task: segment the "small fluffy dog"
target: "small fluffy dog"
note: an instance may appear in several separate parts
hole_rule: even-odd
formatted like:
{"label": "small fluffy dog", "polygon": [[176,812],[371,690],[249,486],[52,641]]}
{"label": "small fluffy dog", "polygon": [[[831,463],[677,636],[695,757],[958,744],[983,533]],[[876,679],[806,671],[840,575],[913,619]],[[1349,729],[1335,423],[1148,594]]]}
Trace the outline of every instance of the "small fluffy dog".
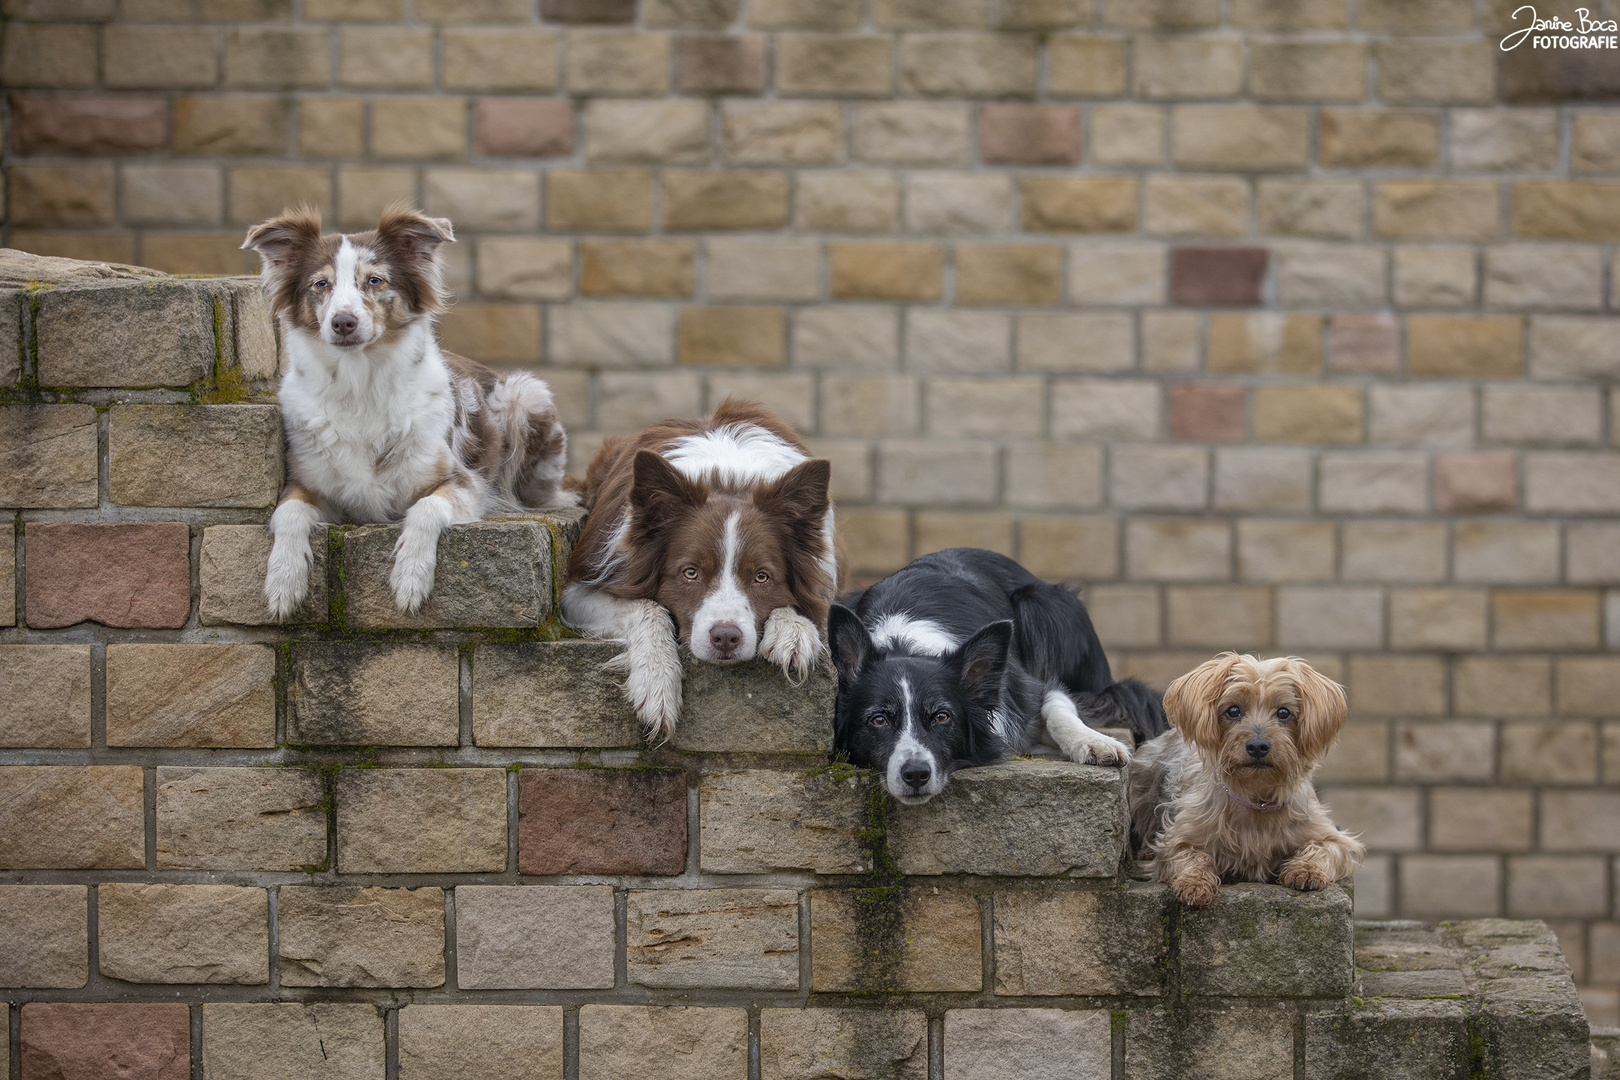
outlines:
{"label": "small fluffy dog", "polygon": [[400,610],[417,611],[432,589],[438,538],[445,527],[495,513],[573,503],[558,487],[564,470],[565,436],[546,383],[520,373],[502,376],[468,359],[441,350],[435,338],[435,316],[445,305],[437,248],[454,238],[451,223],[397,205],[385,211],[375,231],[323,236],[318,215],[304,208],[251,228],[243,245],[261,255],[264,290],[284,330],[287,367],[279,394],[288,447],[289,481],[269,522],[273,542],[264,589],[269,610],[284,621],[305,598],[312,564],[309,535],[317,522],[404,522],[389,582]]}
{"label": "small fluffy dog", "polygon": [[925,555],[861,593],[855,610],[838,604],[829,613],[829,639],[839,678],[835,716],[835,744],[856,765],[880,771],[885,789],[901,803],[922,804],[941,791],[953,769],[992,763],[1044,743],[1076,761],[1119,766],[1130,760],[1129,748],[1087,725],[1124,726],[1144,740],[1167,730],[1158,695],[1134,679],[1116,683],[1083,604],[1070,589],[1040,581],[1011,559],[991,551],[958,548]]}
{"label": "small fluffy dog", "polygon": [[1356,838],[1336,828],[1316,796],[1311,777],[1347,719],[1344,689],[1295,656],[1261,660],[1253,656],[1224,653],[1170,684],[1163,703],[1174,730],[1139,748],[1129,776],[1129,803],[1139,854],[1151,857],[1153,879],[1166,883],[1177,898],[1193,907],[1213,904],[1222,881],[1274,882],[1300,890],[1322,889],[1350,875],[1366,849]]}
{"label": "small fluffy dog", "polygon": [[790,428],[760,405],[728,398],[708,419],[666,419],[635,435],[608,440],[589,464],[585,484],[586,522],[572,554],[562,600],[564,621],[592,636],[622,638],[627,646],[613,664],[627,673],[626,694],[653,739],[669,736],[681,711],[682,675],[678,646],[684,643],[698,659],[715,663],[763,657],[797,681],[807,677],[818,657],[829,604],[835,596],[841,567],[829,492],[830,462],[814,458]]}

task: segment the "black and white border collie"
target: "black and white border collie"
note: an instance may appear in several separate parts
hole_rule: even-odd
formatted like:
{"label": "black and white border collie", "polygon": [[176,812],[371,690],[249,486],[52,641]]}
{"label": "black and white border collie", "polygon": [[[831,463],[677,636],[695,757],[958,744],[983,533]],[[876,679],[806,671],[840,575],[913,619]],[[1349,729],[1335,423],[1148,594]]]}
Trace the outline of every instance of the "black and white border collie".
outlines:
{"label": "black and white border collie", "polygon": [[1045,744],[1075,761],[1118,766],[1128,762],[1131,752],[1120,742],[1093,729],[1093,725],[1127,727],[1142,741],[1168,729],[1159,695],[1134,679],[1116,683],[1083,604],[1067,587],[1043,583],[1006,556],[980,549],[956,548],[923,556],[861,593],[855,610],[836,604],[829,613],[829,638],[838,678],[834,744],[856,765],[880,771],[885,789],[902,803],[921,804],[940,792],[953,769],[988,764]]}
{"label": "black and white border collie", "polygon": [[263,288],[284,330],[286,367],[279,395],[288,448],[288,482],[268,525],[274,538],[264,588],[270,612],[284,621],[306,597],[312,561],[310,532],[317,522],[403,523],[390,580],[396,604],[402,611],[417,611],[433,587],[437,541],[447,525],[478,520],[487,513],[575,504],[558,486],[564,472],[565,436],[546,383],[522,373],[503,375],[438,347],[434,316],[446,305],[437,248],[454,237],[451,224],[396,204],[384,213],[375,231],[323,236],[318,214],[304,208],[252,227],[243,246],[261,255]]}
{"label": "black and white border collie", "polygon": [[731,662],[762,656],[797,681],[808,676],[820,652],[827,611],[839,585],[840,559],[829,492],[830,463],[813,457],[788,426],[756,403],[726,399],[710,418],[664,420],[635,435],[608,440],[589,464],[585,484],[586,523],[572,554],[562,601],[564,620],[593,637],[623,638],[626,648],[613,664],[627,673],[626,694],[653,739],[668,737],[682,709],[682,674],[678,645],[685,644],[700,661]]}

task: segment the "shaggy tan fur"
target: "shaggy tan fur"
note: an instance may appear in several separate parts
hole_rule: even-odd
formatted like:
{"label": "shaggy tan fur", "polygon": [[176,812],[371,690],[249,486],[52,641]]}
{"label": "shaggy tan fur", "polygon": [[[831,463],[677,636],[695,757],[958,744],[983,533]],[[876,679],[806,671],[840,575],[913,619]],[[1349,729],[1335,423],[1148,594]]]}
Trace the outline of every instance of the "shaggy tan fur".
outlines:
{"label": "shaggy tan fur", "polygon": [[[1130,767],[1129,800],[1140,855],[1150,859],[1153,879],[1166,883],[1177,898],[1193,907],[1213,904],[1222,881],[1274,882],[1300,890],[1321,889],[1352,874],[1366,849],[1355,837],[1336,828],[1316,795],[1311,777],[1345,722],[1348,707],[1343,689],[1297,657],[1262,659],[1226,652],[1170,684],[1163,703],[1173,730],[1140,747]],[[1269,753],[1257,760],[1246,747],[1256,738],[1270,743]]]}

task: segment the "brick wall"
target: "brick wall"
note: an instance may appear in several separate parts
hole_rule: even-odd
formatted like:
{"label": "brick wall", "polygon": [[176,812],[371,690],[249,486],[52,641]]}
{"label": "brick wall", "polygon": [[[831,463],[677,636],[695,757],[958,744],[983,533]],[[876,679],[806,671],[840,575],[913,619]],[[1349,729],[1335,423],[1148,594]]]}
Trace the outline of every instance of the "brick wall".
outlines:
{"label": "brick wall", "polygon": [[[1367,916],[1525,915],[1553,920],[1597,1021],[1620,1022],[1620,405],[1611,262],[1620,216],[1620,61],[1496,46],[1516,0],[614,0],[6,0],[6,241],[27,250],[194,272],[239,272],[243,227],[302,199],[351,228],[402,196],[456,220],[448,343],[489,362],[539,365],[553,385],[582,460],[604,435],[741,392],[767,400],[834,460],[841,521],[858,573],[871,577],[936,547],[966,542],[1008,551],[1042,574],[1082,582],[1118,669],[1160,684],[1220,647],[1301,652],[1350,686],[1355,718],[1323,778],[1336,813],[1370,843],[1356,904]],[[130,411],[94,417],[82,400],[56,418],[63,446],[127,434],[161,459],[169,430]],[[114,455],[104,508],[23,518],[128,517],[165,496]],[[217,497],[239,523],[263,520],[262,489]],[[41,360],[44,385],[80,385],[68,349],[55,373]],[[62,480],[88,491],[109,480],[85,471]]]}

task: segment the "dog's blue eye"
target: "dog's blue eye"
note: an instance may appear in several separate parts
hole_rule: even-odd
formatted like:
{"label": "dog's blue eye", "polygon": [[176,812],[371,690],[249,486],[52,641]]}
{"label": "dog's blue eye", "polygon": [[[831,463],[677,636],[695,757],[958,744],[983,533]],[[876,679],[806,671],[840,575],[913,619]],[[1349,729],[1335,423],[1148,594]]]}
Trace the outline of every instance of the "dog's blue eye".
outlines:
{"label": "dog's blue eye", "polygon": [[324,289],[328,287],[328,282],[323,279],[315,281],[313,287],[317,289]]}
{"label": "dog's blue eye", "polygon": [[383,284],[382,279],[376,276],[371,276],[368,280],[368,285],[375,286],[379,286]]}
{"label": "dog's blue eye", "polygon": [[869,722],[875,726],[887,726],[889,717],[883,713],[876,713],[869,718]]}
{"label": "dog's blue eye", "polygon": [[1225,717],[1230,720],[1237,720],[1241,718],[1242,714],[1242,709],[1235,705],[1228,707],[1224,713]]}
{"label": "dog's blue eye", "polygon": [[1277,709],[1276,715],[1278,720],[1285,722],[1291,718],[1293,714],[1291,712],[1287,707]]}

